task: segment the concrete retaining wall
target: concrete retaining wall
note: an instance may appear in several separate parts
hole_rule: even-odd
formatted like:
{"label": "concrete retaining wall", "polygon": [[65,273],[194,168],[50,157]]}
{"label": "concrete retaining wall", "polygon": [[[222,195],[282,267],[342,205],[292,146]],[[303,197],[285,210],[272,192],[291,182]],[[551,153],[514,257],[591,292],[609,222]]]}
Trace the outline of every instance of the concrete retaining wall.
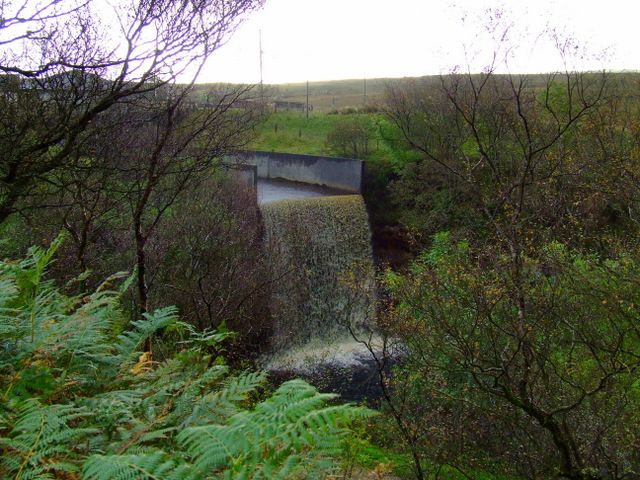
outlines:
{"label": "concrete retaining wall", "polygon": [[360,160],[341,158],[271,152],[246,151],[235,154],[238,162],[257,166],[257,174],[259,178],[280,179],[324,186],[349,192],[360,193],[362,188],[363,168],[363,162]]}

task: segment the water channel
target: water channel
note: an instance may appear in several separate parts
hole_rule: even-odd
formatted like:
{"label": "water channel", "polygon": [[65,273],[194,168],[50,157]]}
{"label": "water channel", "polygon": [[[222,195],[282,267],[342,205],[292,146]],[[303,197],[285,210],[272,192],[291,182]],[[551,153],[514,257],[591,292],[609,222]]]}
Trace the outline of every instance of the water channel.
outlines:
{"label": "water channel", "polygon": [[327,196],[344,195],[349,193],[327,187],[283,180],[267,179],[259,178],[257,182],[257,190],[258,202],[260,205],[276,201],[288,199],[298,199]]}

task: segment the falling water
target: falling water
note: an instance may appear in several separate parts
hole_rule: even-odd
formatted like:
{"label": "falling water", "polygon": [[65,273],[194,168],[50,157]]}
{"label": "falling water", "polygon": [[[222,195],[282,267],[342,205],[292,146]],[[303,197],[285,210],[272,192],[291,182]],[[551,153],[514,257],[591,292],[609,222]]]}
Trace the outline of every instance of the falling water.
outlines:
{"label": "falling water", "polygon": [[361,195],[342,195],[277,201],[263,204],[261,208],[266,232],[266,244],[272,258],[276,279],[276,292],[271,306],[275,317],[272,346],[276,352],[308,350],[321,346],[340,350],[340,344],[347,345],[351,339],[348,326],[358,332],[364,330],[374,311],[374,273],[368,217]]}

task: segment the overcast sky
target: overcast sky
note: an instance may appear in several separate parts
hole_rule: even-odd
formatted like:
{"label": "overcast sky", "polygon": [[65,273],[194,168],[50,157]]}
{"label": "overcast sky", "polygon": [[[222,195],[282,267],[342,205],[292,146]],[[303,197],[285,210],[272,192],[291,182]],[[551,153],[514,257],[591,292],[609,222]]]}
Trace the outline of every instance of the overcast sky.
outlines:
{"label": "overcast sky", "polygon": [[[336,79],[415,76],[447,72],[457,66],[477,71],[489,64],[498,44],[509,48],[509,66],[499,65],[500,70],[508,68],[514,72],[536,72],[556,70],[561,67],[560,56],[545,31],[554,30],[564,38],[572,37],[579,48],[572,48],[571,67],[581,69],[640,70],[640,0],[297,0],[267,0],[264,9],[252,15],[235,33],[231,40],[215,54],[200,78],[201,82],[225,81],[255,83],[260,80],[259,57],[259,31],[262,30],[263,74],[265,84]],[[490,34],[486,27],[492,24],[488,10],[504,13],[497,23],[502,26]],[[505,25],[511,25],[508,41],[501,42],[492,37],[501,36]]]}

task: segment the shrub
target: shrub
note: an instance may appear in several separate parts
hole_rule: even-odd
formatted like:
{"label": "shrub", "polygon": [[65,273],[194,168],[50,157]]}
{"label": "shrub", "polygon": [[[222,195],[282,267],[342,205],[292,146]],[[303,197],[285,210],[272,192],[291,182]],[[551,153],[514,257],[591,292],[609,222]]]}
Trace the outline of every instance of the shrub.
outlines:
{"label": "shrub", "polygon": [[[467,242],[454,243],[445,232],[434,237],[433,247],[414,262],[406,275],[388,273],[387,283],[398,302],[394,310],[398,336],[403,340],[408,355],[393,380],[399,397],[403,399],[406,421],[425,434],[423,448],[431,453],[438,449],[449,462],[467,462],[490,469],[500,465],[528,478],[624,478],[636,476],[640,465],[636,451],[640,438],[637,427],[640,402],[640,338],[638,329],[640,264],[629,254],[607,259],[574,251],[555,241],[527,254],[521,266],[523,297],[517,295],[506,255],[484,251],[482,256]],[[526,316],[517,310],[522,298],[526,299]]]}
{"label": "shrub", "polygon": [[256,352],[269,334],[269,315],[268,306],[272,282],[265,262],[262,241],[262,228],[259,216],[255,189],[231,178],[224,177],[220,179],[208,179],[187,194],[167,216],[167,220],[158,231],[149,249],[150,267],[154,280],[150,290],[152,305],[174,304],[178,307],[182,319],[200,329],[215,328],[224,325],[239,334],[243,353]]}
{"label": "shrub", "polygon": [[339,121],[332,131],[327,136],[327,147],[331,153],[341,156],[351,158],[358,158],[363,159],[367,157],[369,153],[369,143],[373,136],[373,130],[367,118],[362,119],[355,117]]}

